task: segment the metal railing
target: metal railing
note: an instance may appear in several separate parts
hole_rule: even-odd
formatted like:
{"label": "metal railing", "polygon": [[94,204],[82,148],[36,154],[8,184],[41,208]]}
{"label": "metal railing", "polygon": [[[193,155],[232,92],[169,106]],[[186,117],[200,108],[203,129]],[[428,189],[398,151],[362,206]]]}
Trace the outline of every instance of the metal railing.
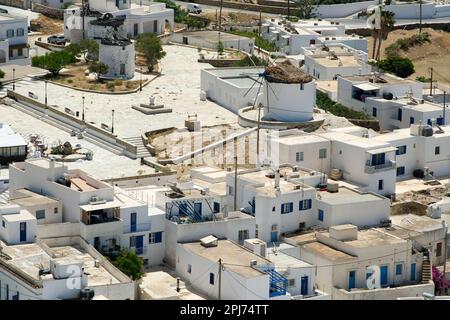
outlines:
{"label": "metal railing", "polygon": [[366,165],[365,168],[365,172],[368,173],[373,173],[377,171],[389,169],[391,169],[395,167],[395,161],[390,160],[383,164],[371,165]]}
{"label": "metal railing", "polygon": [[123,233],[125,234],[129,233],[138,232],[149,231],[151,228],[151,223],[143,223],[139,224],[132,224],[124,226]]}

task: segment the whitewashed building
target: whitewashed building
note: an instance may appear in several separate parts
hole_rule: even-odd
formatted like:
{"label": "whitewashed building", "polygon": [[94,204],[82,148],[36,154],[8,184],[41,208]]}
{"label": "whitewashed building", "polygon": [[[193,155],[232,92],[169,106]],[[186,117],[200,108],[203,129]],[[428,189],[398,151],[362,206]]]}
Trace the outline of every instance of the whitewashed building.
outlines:
{"label": "whitewashed building", "polygon": [[[330,227],[328,232],[317,232],[311,240],[299,245],[299,258],[316,266],[316,284],[318,289],[330,293],[333,299],[344,300],[362,299],[379,300],[386,300],[418,294],[434,293],[434,285],[430,278],[422,278],[422,271],[426,258],[423,253],[414,249],[413,240],[403,239],[389,233],[389,229],[375,228],[358,231],[357,227],[349,224]],[[296,245],[296,237],[284,238],[286,242]]]}
{"label": "whitewashed building", "polygon": [[[56,199],[58,204],[62,202],[62,224],[54,221],[39,225],[38,232],[40,238],[50,238],[58,236],[65,236],[69,233],[75,236],[79,236],[103,253],[111,253],[123,248],[128,248],[133,250],[144,259],[145,263],[151,265],[161,264],[164,253],[164,211],[149,207],[147,203],[132,198],[120,190],[92,177],[80,170],[68,170],[67,167],[53,160],[41,159],[34,159],[10,165],[10,197],[15,201],[23,204],[27,207],[36,209],[37,205],[24,203],[23,194],[23,189],[42,195]],[[36,212],[37,217],[44,215],[46,219],[51,219],[52,212]]]}
{"label": "whitewashed building", "polygon": [[[291,295],[287,291],[287,279],[274,270],[274,265],[270,260],[247,249],[229,240],[222,240],[209,236],[200,242],[177,243],[176,258],[176,270],[183,280],[189,283],[203,294],[214,299],[253,300],[267,300],[271,299],[282,300],[290,299]],[[220,293],[218,285],[219,273],[220,272],[221,282]],[[224,268],[219,269],[219,258]]]}
{"label": "whitewashed building", "polygon": [[28,148],[27,143],[24,139],[20,134],[13,131],[9,125],[0,122],[0,165],[5,165],[10,163],[14,161],[23,161],[26,159],[28,152]]}
{"label": "whitewashed building", "polygon": [[2,205],[0,208],[0,218],[1,222],[0,231],[0,240],[12,245],[26,243],[35,242],[37,225],[36,219],[29,211],[22,209],[17,205]]}
{"label": "whitewashed building", "polygon": [[[0,64],[4,63],[8,63],[14,60],[23,59],[28,58],[29,53],[28,36],[28,18],[24,17],[14,16],[10,14],[0,13]],[[14,61],[14,63],[18,63],[18,61]]]}
{"label": "whitewashed building", "polygon": [[339,44],[332,44],[328,45],[315,45],[307,48],[303,48],[304,54],[304,70],[318,80],[336,80],[340,76],[347,76],[354,75],[369,74],[371,70],[371,66],[367,63],[368,59],[367,53],[363,51],[354,49],[347,45]]}
{"label": "whitewashed building", "polygon": [[275,43],[281,52],[287,55],[296,55],[303,54],[303,48],[318,44],[334,44],[338,43],[347,45],[357,50],[367,52],[367,40],[363,37],[354,35],[346,35],[345,30],[345,25],[338,22],[319,19],[303,20],[296,22],[290,22],[285,19],[277,19],[273,18],[263,22],[261,30],[261,36]]}
{"label": "whitewashed building", "polygon": [[343,105],[357,111],[363,112],[380,120],[381,124],[392,117],[396,119],[397,115],[391,111],[394,108],[389,104],[380,105],[380,111],[376,105],[369,106],[367,101],[371,98],[382,98],[386,100],[391,100],[409,95],[421,101],[423,93],[423,83],[407,79],[400,78],[390,74],[371,73],[373,74],[346,76],[338,77],[338,92],[337,101]]}
{"label": "whitewashed building", "polygon": [[110,27],[122,38],[134,38],[140,34],[145,33],[154,33],[158,35],[163,34],[168,30],[168,32],[173,32],[174,24],[174,14],[173,9],[166,8],[164,3],[153,2],[148,6],[133,8],[130,0],[122,1],[95,0],[89,2],[89,9],[83,18],[81,8],[70,8],[65,10],[64,15],[64,36],[73,43],[77,43],[83,39],[83,30],[86,38],[102,37],[106,33],[111,32]]}

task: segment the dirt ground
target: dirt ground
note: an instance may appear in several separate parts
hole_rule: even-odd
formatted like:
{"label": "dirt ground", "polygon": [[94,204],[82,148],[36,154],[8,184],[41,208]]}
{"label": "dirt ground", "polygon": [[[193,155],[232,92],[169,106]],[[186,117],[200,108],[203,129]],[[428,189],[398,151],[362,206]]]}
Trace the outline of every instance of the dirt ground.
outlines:
{"label": "dirt ground", "polygon": [[[222,21],[223,23],[232,24],[250,24],[259,20],[259,14],[253,14],[238,12],[232,12],[222,11]],[[201,17],[209,19],[211,22],[215,22],[216,18],[216,14],[213,12],[208,12],[210,13],[204,13],[200,15]],[[264,17],[266,16],[262,15],[262,19],[266,18]],[[219,15],[218,11],[217,15]]]}
{"label": "dirt ground", "polygon": [[410,191],[397,195],[395,201],[391,207],[391,215],[400,214],[404,214],[411,213],[419,215],[425,215],[428,205],[439,201],[443,198],[449,195],[448,189],[444,186],[440,185],[441,186],[432,187],[426,190]]}
{"label": "dirt ground", "polygon": [[54,81],[77,88],[81,88],[91,90],[110,92],[114,91],[126,91],[138,88],[139,86],[139,81],[121,81],[123,80],[105,81],[99,82],[95,80],[87,78],[85,74],[85,70],[87,70],[88,64],[84,62],[81,62],[67,67],[68,71],[65,71],[55,78]]}
{"label": "dirt ground", "polygon": [[[416,72],[409,78],[414,79],[419,76],[423,76],[427,78],[430,76],[429,67],[433,67],[434,71],[434,77],[436,80],[450,84],[450,33],[444,31],[425,28],[422,32],[428,32],[431,36],[431,42],[426,44],[409,49],[407,52],[402,52],[402,55],[409,57],[413,61]],[[408,37],[418,33],[418,29],[413,30],[397,30],[393,31],[389,34],[388,39],[382,42],[381,53],[383,59],[385,56],[385,48],[392,44],[398,39]],[[372,37],[368,37],[369,58],[372,56],[372,49],[373,41]]]}
{"label": "dirt ground", "polygon": [[31,25],[36,25],[37,29],[38,30],[33,30],[40,32],[45,35],[58,34],[62,34],[64,31],[63,26],[64,24],[62,20],[55,19],[47,17],[41,14],[38,18],[31,21]]}

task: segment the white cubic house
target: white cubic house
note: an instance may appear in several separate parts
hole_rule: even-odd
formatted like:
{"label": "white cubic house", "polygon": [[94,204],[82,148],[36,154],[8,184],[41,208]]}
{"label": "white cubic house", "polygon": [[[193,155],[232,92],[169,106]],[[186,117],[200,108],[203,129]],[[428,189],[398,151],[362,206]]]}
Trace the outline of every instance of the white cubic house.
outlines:
{"label": "white cubic house", "polygon": [[28,18],[4,13],[0,13],[0,64],[7,63],[15,59],[14,63],[20,63],[21,59],[28,58],[28,51],[29,47],[28,42]]}

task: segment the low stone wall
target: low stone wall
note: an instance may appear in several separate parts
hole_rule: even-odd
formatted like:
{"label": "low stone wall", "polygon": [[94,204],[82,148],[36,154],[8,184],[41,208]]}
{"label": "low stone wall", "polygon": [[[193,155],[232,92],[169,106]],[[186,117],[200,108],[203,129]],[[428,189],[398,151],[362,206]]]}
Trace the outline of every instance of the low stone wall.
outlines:
{"label": "low stone wall", "polygon": [[25,9],[27,9],[27,4],[28,2],[24,0],[0,0],[0,5],[2,5],[14,7]]}
{"label": "low stone wall", "polygon": [[48,7],[38,3],[33,2],[32,5],[32,11],[40,13],[51,18],[53,18],[63,20],[64,18],[64,11],[63,9],[55,8]]}
{"label": "low stone wall", "polygon": [[357,126],[364,127],[364,128],[371,129],[375,131],[380,131],[380,127],[379,122],[378,120],[373,120],[355,119],[348,119],[351,123]]}
{"label": "low stone wall", "polygon": [[236,63],[240,61],[240,59],[198,59],[198,62],[201,63],[208,63],[214,67],[218,68],[223,67],[231,67],[235,65]]}
{"label": "low stone wall", "polygon": [[[265,13],[278,14],[287,14],[287,7],[276,7],[272,6],[244,3],[227,1],[223,1],[223,7],[236,9],[253,11],[258,12],[260,11]],[[200,4],[215,6],[220,6],[221,1],[217,0],[193,0],[192,2]],[[291,10],[291,15],[296,15],[298,10]]]}

